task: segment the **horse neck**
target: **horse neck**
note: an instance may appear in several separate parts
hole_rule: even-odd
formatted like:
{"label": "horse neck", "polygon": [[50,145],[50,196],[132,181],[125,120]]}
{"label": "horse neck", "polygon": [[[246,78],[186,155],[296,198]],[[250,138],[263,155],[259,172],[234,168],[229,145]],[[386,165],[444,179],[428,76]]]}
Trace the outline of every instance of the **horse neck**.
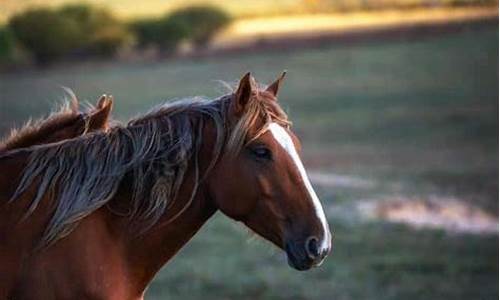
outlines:
{"label": "horse neck", "polygon": [[[135,238],[126,237],[126,253],[129,266],[134,277],[133,279],[139,291],[143,291],[161,267],[169,261],[196,233],[202,226],[217,210],[213,202],[206,184],[202,181],[193,200],[192,192],[195,182],[195,170],[191,162],[181,187],[172,207],[167,211],[157,224],[143,235]],[[215,135],[213,124],[207,123],[203,131],[204,137],[200,153],[198,154],[199,166],[199,174],[205,174],[213,156],[212,152]],[[191,199],[193,201],[179,216],[178,214]]]}
{"label": "horse neck", "polygon": [[126,252],[129,269],[132,277],[131,281],[137,288],[138,293],[144,291],[155,275],[197,232],[208,219],[215,213],[216,209],[207,202],[203,196],[199,196],[194,199],[193,205],[172,222],[166,225],[161,225],[161,221],[145,235],[139,238],[129,240],[126,245]]}
{"label": "horse neck", "polygon": [[9,153],[4,153],[0,151],[0,205],[4,202],[8,201],[13,194],[22,175],[22,173],[27,163],[29,156],[29,151],[16,151]]}

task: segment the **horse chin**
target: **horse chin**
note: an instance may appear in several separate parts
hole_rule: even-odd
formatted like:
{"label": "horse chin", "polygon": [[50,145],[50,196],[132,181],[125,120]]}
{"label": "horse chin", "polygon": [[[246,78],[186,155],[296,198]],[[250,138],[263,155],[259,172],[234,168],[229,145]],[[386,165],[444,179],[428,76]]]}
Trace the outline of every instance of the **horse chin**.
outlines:
{"label": "horse chin", "polygon": [[302,263],[300,263],[295,260],[290,258],[290,256],[287,256],[288,265],[294,269],[300,271],[306,271],[312,268],[313,266],[314,265],[309,265]]}

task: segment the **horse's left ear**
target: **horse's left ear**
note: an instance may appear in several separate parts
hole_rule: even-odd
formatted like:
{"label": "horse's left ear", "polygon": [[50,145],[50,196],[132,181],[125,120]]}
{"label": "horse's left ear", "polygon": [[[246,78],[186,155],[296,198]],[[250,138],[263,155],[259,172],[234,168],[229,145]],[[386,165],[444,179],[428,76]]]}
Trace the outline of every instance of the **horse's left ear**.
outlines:
{"label": "horse's left ear", "polygon": [[107,129],[108,125],[109,116],[111,112],[113,104],[113,97],[106,95],[102,95],[98,101],[95,111],[90,114],[88,124],[88,131],[91,131],[101,129]]}
{"label": "horse's left ear", "polygon": [[286,70],[285,72],[284,70],[280,77],[277,79],[266,88],[266,91],[270,93],[274,96],[277,97],[278,92],[281,84],[286,74]]}
{"label": "horse's left ear", "polygon": [[238,86],[230,105],[230,109],[232,114],[238,117],[242,116],[246,110],[247,106],[255,92],[255,81],[252,76],[250,72],[247,72],[241,79]]}

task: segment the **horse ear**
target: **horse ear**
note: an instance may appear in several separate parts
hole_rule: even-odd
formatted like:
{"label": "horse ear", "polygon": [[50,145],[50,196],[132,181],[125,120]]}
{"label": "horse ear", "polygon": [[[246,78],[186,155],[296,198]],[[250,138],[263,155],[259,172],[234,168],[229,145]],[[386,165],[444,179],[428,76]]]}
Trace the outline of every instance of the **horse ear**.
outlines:
{"label": "horse ear", "polygon": [[280,77],[279,77],[272,83],[266,88],[266,91],[270,93],[274,96],[277,97],[278,92],[281,84],[286,74],[286,71],[283,71],[283,72]]}
{"label": "horse ear", "polygon": [[250,100],[255,89],[255,85],[254,80],[250,72],[248,72],[242,77],[240,81],[237,89],[231,102],[230,107],[232,113],[237,116],[241,116],[245,111],[246,107]]}
{"label": "horse ear", "polygon": [[[112,96],[109,96],[109,99],[108,96],[105,94],[103,94],[99,99],[97,104],[96,107],[97,109],[101,109],[107,106],[108,105],[112,105]],[[111,104],[107,103],[110,101],[111,101]]]}
{"label": "horse ear", "polygon": [[95,111],[90,114],[89,118],[88,127],[88,131],[91,131],[101,129],[106,129],[108,122],[110,113],[112,109],[113,103],[113,97],[111,96],[104,95],[99,98]]}

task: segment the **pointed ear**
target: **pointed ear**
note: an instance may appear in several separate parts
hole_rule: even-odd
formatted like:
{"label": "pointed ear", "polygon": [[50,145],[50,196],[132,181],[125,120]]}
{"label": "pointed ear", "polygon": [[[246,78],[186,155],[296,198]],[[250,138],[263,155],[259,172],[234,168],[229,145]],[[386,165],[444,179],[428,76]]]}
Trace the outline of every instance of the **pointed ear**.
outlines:
{"label": "pointed ear", "polygon": [[94,131],[96,130],[107,129],[108,125],[109,117],[113,104],[113,96],[102,95],[98,101],[96,108],[96,110],[92,112],[89,116],[88,127],[88,131]]}
{"label": "pointed ear", "polygon": [[244,113],[249,102],[255,90],[255,85],[254,80],[250,72],[247,72],[241,79],[238,86],[230,105],[230,109],[232,114],[239,117]]}
{"label": "pointed ear", "polygon": [[286,71],[283,71],[283,72],[280,77],[279,77],[272,83],[266,88],[266,91],[270,93],[274,96],[277,97],[278,92],[281,84],[286,74]]}
{"label": "pointed ear", "polygon": [[[110,101],[112,102],[112,96],[109,96],[109,97],[105,94],[103,94],[98,100],[96,107],[97,109],[101,109],[110,104],[107,103]],[[111,104],[112,106],[112,103]]]}

